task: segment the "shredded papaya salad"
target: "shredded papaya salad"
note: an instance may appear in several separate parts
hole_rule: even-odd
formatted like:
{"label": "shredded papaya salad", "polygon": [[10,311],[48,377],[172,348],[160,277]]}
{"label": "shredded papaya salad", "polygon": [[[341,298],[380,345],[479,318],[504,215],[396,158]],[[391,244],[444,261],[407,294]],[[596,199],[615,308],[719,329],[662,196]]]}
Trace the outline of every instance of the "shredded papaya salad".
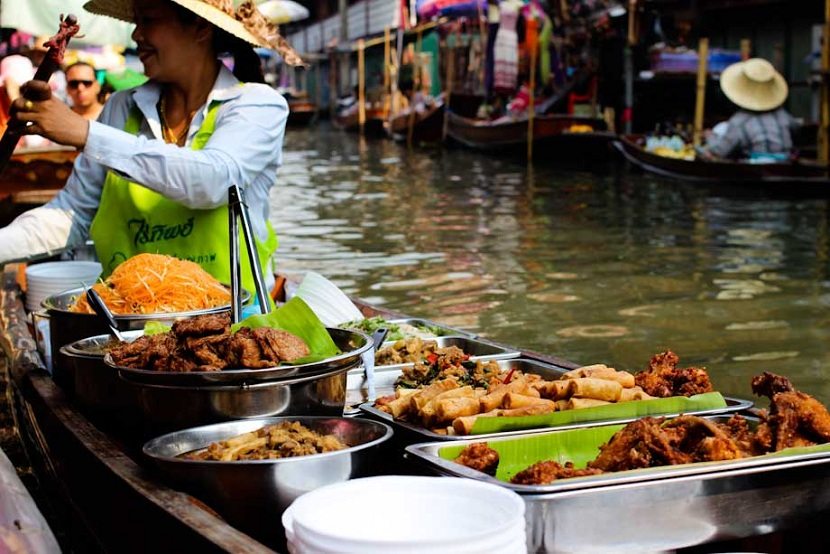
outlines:
{"label": "shredded papaya salad", "polygon": [[[111,311],[116,314],[143,314],[183,312],[210,308],[230,304],[230,291],[195,262],[187,261],[164,255],[147,253],[137,255],[120,264],[108,278],[93,285]],[[80,295],[71,308],[73,312],[94,313],[87,302],[86,295]]]}

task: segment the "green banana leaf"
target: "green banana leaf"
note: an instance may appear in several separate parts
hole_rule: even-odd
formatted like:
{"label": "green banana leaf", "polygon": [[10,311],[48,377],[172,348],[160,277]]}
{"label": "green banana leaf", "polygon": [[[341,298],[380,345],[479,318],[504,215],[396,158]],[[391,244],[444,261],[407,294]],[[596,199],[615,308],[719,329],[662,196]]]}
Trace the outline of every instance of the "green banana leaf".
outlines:
{"label": "green banana leaf", "polygon": [[[538,462],[551,459],[562,464],[571,461],[576,468],[583,468],[598,456],[600,449],[614,434],[626,425],[614,425],[564,430],[554,433],[526,435],[512,439],[504,439],[488,442],[489,446],[499,452],[499,465],[496,475],[497,479],[507,482],[517,473]],[[830,451],[830,443],[816,446],[791,448],[757,457],[757,459],[825,452]],[[454,460],[464,448],[464,445],[450,445],[440,449],[438,453],[441,458],[450,461]],[[664,469],[659,467],[634,470],[639,472],[658,471]],[[696,465],[708,463],[717,464],[722,462],[702,462]]]}
{"label": "green banana leaf", "polygon": [[269,327],[287,331],[301,338],[306,344],[310,351],[310,355],[300,359],[292,361],[292,365],[299,365],[323,360],[340,354],[340,350],[334,342],[325,326],[316,315],[301,298],[295,296],[278,308],[267,314],[257,314],[248,317],[231,327],[231,332],[235,332],[242,327],[248,327],[252,329],[263,327]]}
{"label": "green banana leaf", "polygon": [[[292,365],[299,365],[320,361],[342,353],[334,342],[326,328],[316,315],[301,298],[295,297],[268,314],[260,314],[252,315],[231,326],[232,334],[244,326],[253,329],[261,327],[269,327],[287,331],[301,338],[309,348],[310,354],[303,358],[292,361]],[[152,321],[145,324],[144,331],[146,335],[160,334],[172,330],[169,325],[159,322]]]}
{"label": "green banana leaf", "polygon": [[588,422],[635,418],[645,416],[725,408],[727,404],[720,392],[712,392],[686,397],[676,397],[624,402],[574,410],[567,410],[532,416],[510,417],[479,417],[475,422],[471,432],[472,435],[510,431]]}

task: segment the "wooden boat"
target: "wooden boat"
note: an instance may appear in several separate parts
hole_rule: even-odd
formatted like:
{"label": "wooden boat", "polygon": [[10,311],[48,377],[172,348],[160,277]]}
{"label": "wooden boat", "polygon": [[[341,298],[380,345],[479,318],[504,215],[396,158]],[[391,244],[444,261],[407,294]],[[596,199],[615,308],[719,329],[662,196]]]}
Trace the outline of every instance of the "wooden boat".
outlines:
{"label": "wooden boat", "polygon": [[[514,119],[502,118],[492,121],[485,121],[465,117],[449,112],[447,133],[450,138],[466,147],[482,150],[495,150],[516,149],[527,145],[528,133],[528,117]],[[555,114],[553,115],[536,115],[533,120],[533,143],[542,146],[547,142],[552,143],[553,148],[545,149],[545,154],[561,151],[561,147],[570,144],[574,145],[583,144],[591,149],[596,141],[605,145],[613,136],[605,131],[605,122],[600,119],[588,117]],[[587,127],[593,130],[585,132],[572,132],[577,129],[582,130]]]}
{"label": "wooden boat", "polygon": [[0,176],[0,226],[7,224],[22,212],[48,201],[63,187],[72,170],[74,161],[79,152],[74,148],[55,147],[20,149],[15,151],[5,169]]}
{"label": "wooden boat", "polygon": [[640,135],[620,136],[614,143],[614,147],[633,165],[645,171],[670,178],[698,183],[723,185],[734,184],[755,186],[762,185],[790,185],[779,190],[793,192],[792,185],[798,185],[798,190],[830,194],[830,173],[827,166],[806,160],[782,163],[755,164],[737,161],[684,160],[661,156],[644,150],[645,138]]}
{"label": "wooden boat", "polygon": [[[367,106],[365,112],[365,118],[363,131],[365,135],[374,136],[382,136],[385,134],[384,125],[384,110],[378,106]],[[350,132],[360,132],[359,117],[357,108],[352,108],[347,111],[338,113],[334,119],[334,125],[343,130]]]}
{"label": "wooden boat", "polygon": [[408,111],[396,115],[389,122],[387,128],[388,133],[395,141],[406,142],[409,137],[409,128],[412,127],[412,142],[416,144],[441,142],[443,138],[444,106],[442,102],[437,102],[422,112],[417,112],[413,115]]}
{"label": "wooden boat", "polygon": [[287,120],[287,124],[293,126],[301,126],[306,125],[313,120],[317,112],[317,103],[303,98],[294,98],[288,100],[289,112]]}
{"label": "wooden boat", "polygon": [[[3,339],[6,367],[0,369],[0,378],[6,369],[13,380],[6,395],[11,399],[22,440],[25,444],[44,499],[49,501],[48,512],[63,532],[57,533],[63,548],[72,551],[195,551],[196,547],[210,551],[267,552],[277,545],[262,543],[231,526],[198,499],[173,489],[143,467],[137,445],[99,423],[95,425],[83,415],[45,371],[28,324],[17,281],[20,266],[7,266],[3,273],[2,305]],[[825,512],[816,514],[813,505],[801,505],[805,521],[773,521],[765,529],[780,532],[788,530],[819,551],[828,544],[816,517],[827,517]],[[568,368],[576,365],[554,357],[523,351],[523,357],[545,361]],[[358,302],[361,311],[367,316],[401,317],[397,313],[379,310]],[[731,513],[727,506],[716,510],[722,514]],[[729,545],[730,550],[738,550],[735,543]],[[774,495],[778,489],[770,489],[769,494]],[[747,535],[733,535],[733,539]]]}

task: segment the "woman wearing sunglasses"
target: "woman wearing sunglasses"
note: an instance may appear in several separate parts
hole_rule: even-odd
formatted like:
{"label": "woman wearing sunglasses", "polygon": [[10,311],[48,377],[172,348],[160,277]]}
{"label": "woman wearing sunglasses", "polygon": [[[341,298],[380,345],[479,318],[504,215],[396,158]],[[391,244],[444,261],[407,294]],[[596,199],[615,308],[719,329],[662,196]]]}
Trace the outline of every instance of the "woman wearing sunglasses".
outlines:
{"label": "woman wearing sunglasses", "polygon": [[[288,107],[283,97],[264,83],[260,62],[252,46],[273,48],[292,66],[302,61],[249,0],[234,8],[232,0],[92,0],[84,6],[88,11],[136,23],[133,35],[148,83],[111,95],[97,121],[87,120],[50,95],[42,83],[30,82],[15,105],[18,119],[29,123],[28,131],[82,150],[64,189],[48,204],[25,213],[0,231],[0,263],[59,251],[93,239],[105,277],[122,261],[142,252],[162,253],[196,261],[222,282],[230,282],[227,188],[235,183],[245,191],[262,267],[268,269],[278,241],[269,222],[269,195],[282,159],[282,146]],[[253,292],[254,284],[247,258],[243,255],[242,284]],[[222,53],[234,55],[233,74],[217,59]],[[274,281],[266,270],[266,280]]]}
{"label": "woman wearing sunglasses", "polygon": [[96,120],[103,109],[103,105],[98,101],[101,87],[96,78],[94,67],[84,62],[76,62],[65,69],[67,95],[70,101],[71,110],[88,120]]}

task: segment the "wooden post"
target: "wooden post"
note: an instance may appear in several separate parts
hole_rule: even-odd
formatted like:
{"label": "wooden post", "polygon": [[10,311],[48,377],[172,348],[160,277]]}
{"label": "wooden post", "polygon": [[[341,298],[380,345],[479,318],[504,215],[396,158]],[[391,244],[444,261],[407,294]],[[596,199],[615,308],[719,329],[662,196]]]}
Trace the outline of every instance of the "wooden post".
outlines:
{"label": "wooden post", "polygon": [[445,92],[445,115],[443,123],[442,135],[442,139],[446,140],[450,115],[451,96],[454,78],[454,50],[450,48],[449,34],[447,37],[445,52],[446,50],[448,57],[447,62]]}
{"label": "wooden post", "polygon": [[383,88],[385,97],[384,100],[384,120],[389,120],[391,115],[391,108],[390,104],[391,100],[391,77],[390,73],[391,69],[391,43],[390,45],[391,36],[389,27],[384,27],[384,59],[383,63],[384,67],[384,83]]}
{"label": "wooden post", "polygon": [[530,54],[529,96],[528,108],[527,157],[528,165],[532,164],[533,156],[534,129],[535,107],[536,66],[537,54],[537,48],[532,48]]}
{"label": "wooden post", "polygon": [[745,61],[751,57],[751,39],[740,39],[740,45],[741,59]]}
{"label": "wooden post", "polygon": [[830,160],[830,120],[830,82],[827,81],[830,76],[830,0],[825,0],[825,18],[822,38],[821,61],[820,115],[817,143],[818,155],[818,160],[822,163],[827,164]]}
{"label": "wooden post", "polygon": [[358,40],[358,118],[360,133],[363,134],[364,130],[366,117],[365,94],[365,42],[362,38]]}
{"label": "wooden post", "polygon": [[699,58],[697,76],[696,100],[695,105],[694,121],[693,142],[694,146],[699,146],[702,140],[704,116],[705,104],[705,93],[707,80],[708,52],[709,43],[708,38],[701,38],[699,42],[698,54]]}
{"label": "wooden post", "polygon": [[410,149],[413,144],[414,126],[416,119],[415,100],[417,95],[420,90],[421,73],[420,68],[420,54],[422,47],[422,30],[418,29],[417,35],[415,53],[412,57],[413,65],[413,83],[412,96],[409,105],[409,111],[407,125],[407,145]]}
{"label": "wooden post", "polygon": [[315,121],[318,119],[321,108],[322,98],[322,85],[321,64],[320,60],[315,60],[315,115],[314,117]]}
{"label": "wooden post", "polygon": [[628,7],[628,27],[627,38],[624,49],[624,110],[622,115],[622,119],[624,126],[624,132],[629,135],[633,129],[633,104],[634,68],[632,56],[632,49],[638,42],[638,27],[637,20],[638,0],[629,0]]}

